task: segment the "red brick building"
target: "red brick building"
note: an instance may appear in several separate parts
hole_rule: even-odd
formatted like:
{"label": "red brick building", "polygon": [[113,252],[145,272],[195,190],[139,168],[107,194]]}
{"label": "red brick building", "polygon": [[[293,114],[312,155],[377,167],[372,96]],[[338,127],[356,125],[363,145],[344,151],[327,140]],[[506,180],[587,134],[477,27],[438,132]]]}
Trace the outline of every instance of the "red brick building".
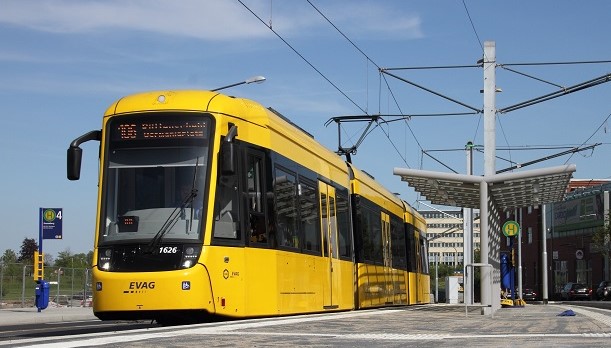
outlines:
{"label": "red brick building", "polygon": [[[557,299],[563,285],[568,282],[582,282],[595,290],[601,280],[609,280],[611,276],[607,261],[592,242],[592,234],[604,225],[605,215],[609,216],[609,193],[611,186],[611,180],[571,180],[567,189],[567,196],[564,201],[543,206],[527,207],[507,212],[502,217],[502,223],[508,220],[515,220],[521,225],[521,244],[522,288],[533,288],[540,294],[543,287],[541,266],[542,262],[543,246],[542,239],[546,238],[548,274],[548,300]],[[500,252],[509,252],[509,238],[503,237],[504,242]],[[543,231],[544,225],[542,212],[544,208],[546,213],[545,229],[547,230],[544,238]],[[514,243],[515,264],[517,268],[517,237]],[[514,284],[518,284],[517,276]]]}

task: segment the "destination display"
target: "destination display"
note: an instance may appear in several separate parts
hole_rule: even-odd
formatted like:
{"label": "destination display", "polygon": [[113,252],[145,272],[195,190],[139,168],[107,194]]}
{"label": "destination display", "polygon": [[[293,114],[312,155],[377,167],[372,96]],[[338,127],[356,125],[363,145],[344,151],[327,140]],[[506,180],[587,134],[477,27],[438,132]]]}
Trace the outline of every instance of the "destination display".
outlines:
{"label": "destination display", "polygon": [[162,139],[204,139],[208,137],[208,130],[207,121],[200,119],[162,119],[158,118],[154,120],[148,119],[137,120],[133,119],[127,120],[116,120],[111,127],[112,140],[117,141],[149,140]]}

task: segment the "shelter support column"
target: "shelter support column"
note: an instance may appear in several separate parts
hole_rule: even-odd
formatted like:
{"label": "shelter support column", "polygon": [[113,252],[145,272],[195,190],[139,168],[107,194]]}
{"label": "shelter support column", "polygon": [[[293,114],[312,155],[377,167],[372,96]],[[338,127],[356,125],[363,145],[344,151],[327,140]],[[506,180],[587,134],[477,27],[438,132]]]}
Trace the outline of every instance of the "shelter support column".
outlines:
{"label": "shelter support column", "polygon": [[[488,264],[489,246],[488,209],[488,184],[483,180],[479,185],[480,189],[480,256],[482,264]],[[484,307],[488,305],[492,305],[490,282],[491,272],[486,272],[482,269],[480,277],[480,295],[482,307],[482,314],[485,315],[493,314],[491,307]]]}
{"label": "shelter support column", "polygon": [[547,243],[547,229],[548,231],[547,222],[547,205],[541,205],[542,213],[542,220],[541,243],[542,247],[541,260],[541,271],[542,275],[541,288],[542,300],[544,304],[548,304],[548,288],[549,284],[548,282]]}

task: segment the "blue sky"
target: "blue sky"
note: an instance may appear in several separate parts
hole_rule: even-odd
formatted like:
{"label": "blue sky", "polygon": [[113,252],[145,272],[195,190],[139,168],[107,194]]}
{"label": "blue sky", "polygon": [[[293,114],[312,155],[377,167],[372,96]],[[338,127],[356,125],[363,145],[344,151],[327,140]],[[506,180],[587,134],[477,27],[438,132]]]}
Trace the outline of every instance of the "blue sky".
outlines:
{"label": "blue sky", "polygon": [[[38,239],[38,207],[63,207],[63,241],[44,240],[44,251],[56,255],[58,251],[86,252],[92,249],[96,209],[97,179],[97,144],[85,143],[81,181],[71,182],[66,179],[65,153],[70,141],[87,131],[101,128],[101,115],[110,104],[124,95],[147,90],[211,89],[263,74],[268,80],[263,84],[234,87],[226,93],[256,100],[283,113],[334,151],[337,147],[337,127],[324,125],[329,118],[340,115],[457,113],[471,111],[387,76],[381,79],[377,68],[473,65],[481,58],[483,41],[495,41],[498,64],[565,62],[611,60],[609,1],[456,1],[397,1],[249,0],[166,1],[144,0],[118,1],[58,0],[41,1],[4,0],[0,13],[0,96],[1,100],[0,155],[2,167],[0,219],[2,223],[0,253],[9,248],[18,252],[24,237]],[[497,117],[497,148],[513,148],[512,152],[497,150],[497,170],[511,166],[506,160],[522,163],[563,151],[564,147],[603,143],[594,150],[546,161],[526,169],[576,163],[575,178],[611,178],[609,119],[611,112],[611,82]],[[483,145],[483,118],[479,115],[443,117],[414,117],[409,121],[380,125],[367,136],[352,161],[416,207],[417,194],[392,173],[393,167],[449,171],[422,151],[461,173],[467,166],[463,149],[468,140]],[[479,109],[482,105],[483,70],[479,68],[392,71],[402,77]],[[611,72],[611,64],[511,66],[515,70],[566,88]],[[555,91],[559,88],[498,67],[496,84],[504,91],[496,96],[498,109]],[[364,124],[351,124],[341,132],[347,146],[358,139]],[[258,15],[326,77],[319,75],[246,8]],[[475,152],[474,174],[483,174],[483,153]],[[335,30],[311,4],[341,30],[371,61]],[[555,147],[547,150],[532,150],[537,147]]]}

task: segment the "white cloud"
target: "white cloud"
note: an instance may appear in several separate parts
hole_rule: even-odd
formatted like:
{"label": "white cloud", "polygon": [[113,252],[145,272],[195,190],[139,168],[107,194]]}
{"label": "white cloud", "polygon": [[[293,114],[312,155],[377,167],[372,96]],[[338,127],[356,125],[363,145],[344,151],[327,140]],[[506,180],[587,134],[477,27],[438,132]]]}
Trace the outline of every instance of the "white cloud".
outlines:
{"label": "white cloud", "polygon": [[347,30],[360,36],[374,36],[378,39],[407,39],[420,38],[424,35],[421,30],[421,20],[419,16],[405,9],[405,2],[397,3],[396,7],[382,6],[385,4],[377,2],[373,3],[363,2],[348,2],[348,5],[338,6],[327,11],[334,17],[329,19],[338,23],[341,30],[345,33]]}
{"label": "white cloud", "polygon": [[26,0],[4,3],[0,12],[0,21],[15,26],[26,27],[34,30],[58,33],[79,33],[112,29],[125,29],[199,38],[210,40],[222,40],[269,35],[269,30],[252,18],[236,1],[209,1],[187,0],[178,1],[144,0],[120,1],[122,0],[94,1],[52,0],[32,1]]}
{"label": "white cloud", "polygon": [[[25,27],[33,30],[56,33],[82,33],[118,29],[139,31],[181,36],[210,40],[228,40],[250,38],[270,38],[274,35],[239,2],[227,0],[178,0],[174,1],[154,0],[14,0],[3,2],[0,18],[0,23],[4,23],[17,27]],[[373,5],[354,1],[346,1],[332,4],[332,8],[319,8],[342,28],[350,28],[351,32],[366,33],[381,38],[412,38],[421,36],[420,19],[403,11],[377,3]],[[265,0],[248,0],[243,2],[268,25],[271,20],[274,28],[279,30],[283,35],[300,35],[312,32],[315,27],[329,27],[325,20],[316,13],[314,9],[299,3],[276,2],[271,4]]]}

